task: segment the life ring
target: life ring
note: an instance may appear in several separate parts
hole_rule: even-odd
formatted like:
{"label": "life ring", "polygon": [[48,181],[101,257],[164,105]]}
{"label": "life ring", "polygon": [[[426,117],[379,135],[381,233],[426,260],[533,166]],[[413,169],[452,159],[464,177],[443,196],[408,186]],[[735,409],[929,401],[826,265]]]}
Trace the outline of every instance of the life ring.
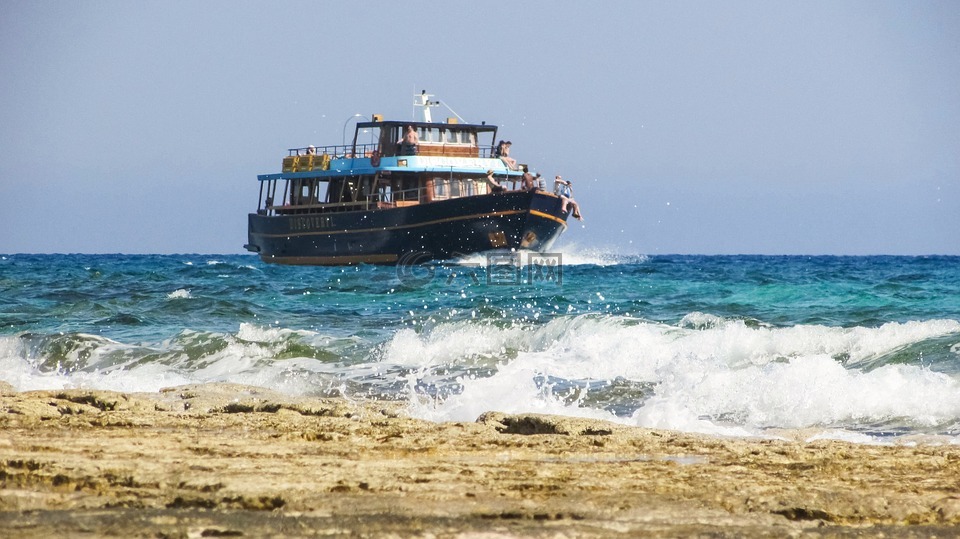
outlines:
{"label": "life ring", "polygon": [[380,153],[378,150],[374,150],[371,154],[370,158],[371,166],[376,167],[380,165],[381,158]]}

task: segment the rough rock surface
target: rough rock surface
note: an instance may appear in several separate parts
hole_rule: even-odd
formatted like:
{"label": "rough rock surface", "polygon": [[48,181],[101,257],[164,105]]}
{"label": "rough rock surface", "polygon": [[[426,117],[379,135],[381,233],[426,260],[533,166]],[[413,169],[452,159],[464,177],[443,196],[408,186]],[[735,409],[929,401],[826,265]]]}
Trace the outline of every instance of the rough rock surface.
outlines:
{"label": "rough rock surface", "polygon": [[727,439],[626,427],[607,422],[540,415],[483,414],[475,423],[432,423],[406,417],[398,403],[292,398],[259,388],[216,384],[173,388],[153,395],[80,390],[20,392],[0,386],[0,528],[4,537],[93,536],[136,537],[317,537],[340,536],[449,537],[697,537],[946,537],[960,535],[960,445],[926,443],[914,446],[873,446],[834,442]]}

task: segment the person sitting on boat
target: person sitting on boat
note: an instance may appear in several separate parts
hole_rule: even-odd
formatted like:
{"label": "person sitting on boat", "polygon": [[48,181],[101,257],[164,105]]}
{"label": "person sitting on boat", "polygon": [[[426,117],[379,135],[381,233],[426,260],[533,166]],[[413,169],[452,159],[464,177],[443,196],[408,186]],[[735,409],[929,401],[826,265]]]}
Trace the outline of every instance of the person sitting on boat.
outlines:
{"label": "person sitting on boat", "polygon": [[518,170],[517,161],[509,156],[512,143],[510,140],[505,142],[501,141],[499,145],[498,149],[495,153],[501,160],[505,164],[512,170]]}
{"label": "person sitting on boat", "polygon": [[573,215],[577,220],[584,221],[580,212],[578,203],[572,198],[572,182],[568,180],[564,180],[558,175],[555,179],[555,192],[561,199],[561,211],[566,213],[568,206],[572,208]]}
{"label": "person sitting on boat", "polygon": [[506,188],[501,185],[494,177],[494,170],[487,170],[486,180],[490,188],[491,193],[502,193],[506,191]]}
{"label": "person sitting on boat", "polygon": [[316,151],[315,147],[312,145],[311,145],[307,147],[306,154],[309,155],[315,155]]}
{"label": "person sitting on boat", "polygon": [[418,155],[419,137],[416,130],[413,126],[408,125],[405,129],[405,133],[399,142],[400,146],[400,155]]}
{"label": "person sitting on boat", "polygon": [[521,180],[522,190],[529,192],[534,192],[538,190],[538,186],[536,177],[527,170],[523,175]]}

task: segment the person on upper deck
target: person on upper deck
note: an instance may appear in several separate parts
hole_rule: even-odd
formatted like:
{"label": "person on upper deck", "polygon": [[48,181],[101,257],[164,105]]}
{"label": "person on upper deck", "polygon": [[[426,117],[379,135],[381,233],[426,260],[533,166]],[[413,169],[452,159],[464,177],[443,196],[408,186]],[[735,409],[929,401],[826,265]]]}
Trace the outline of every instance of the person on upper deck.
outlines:
{"label": "person on upper deck", "polygon": [[583,218],[580,212],[578,203],[572,198],[572,182],[568,180],[564,180],[558,175],[555,179],[555,192],[561,199],[561,211],[566,213],[568,206],[572,208],[572,215],[578,220],[583,221]]}
{"label": "person on upper deck", "polygon": [[417,155],[419,144],[419,137],[416,130],[413,126],[409,125],[405,127],[405,133],[398,143],[400,146],[400,155]]}
{"label": "person on upper deck", "polygon": [[494,155],[499,158],[512,170],[518,170],[517,161],[510,157],[510,149],[512,145],[512,141],[500,141]]}

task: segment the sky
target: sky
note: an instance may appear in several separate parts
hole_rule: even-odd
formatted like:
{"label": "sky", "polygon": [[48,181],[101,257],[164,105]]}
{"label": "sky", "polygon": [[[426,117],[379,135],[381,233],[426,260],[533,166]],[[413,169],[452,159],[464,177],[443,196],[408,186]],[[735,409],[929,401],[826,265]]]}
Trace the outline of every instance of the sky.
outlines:
{"label": "sky", "polygon": [[960,255],[960,3],[953,1],[682,1],[367,2],[137,1],[2,0],[0,8],[0,253],[244,253],[247,214],[257,208],[258,174],[278,172],[287,148],[340,143],[357,115],[384,114],[387,119],[412,119],[414,95],[425,89],[468,121],[499,124],[502,137],[513,141],[512,156],[549,178],[559,174],[571,180],[586,221],[571,223],[558,248],[636,254]]}

